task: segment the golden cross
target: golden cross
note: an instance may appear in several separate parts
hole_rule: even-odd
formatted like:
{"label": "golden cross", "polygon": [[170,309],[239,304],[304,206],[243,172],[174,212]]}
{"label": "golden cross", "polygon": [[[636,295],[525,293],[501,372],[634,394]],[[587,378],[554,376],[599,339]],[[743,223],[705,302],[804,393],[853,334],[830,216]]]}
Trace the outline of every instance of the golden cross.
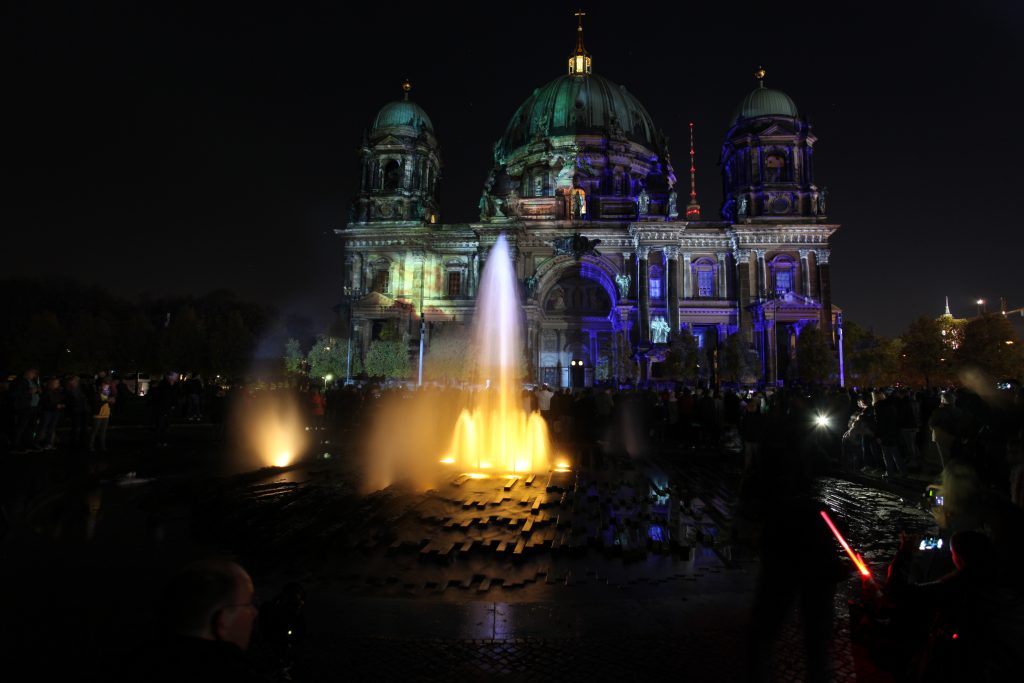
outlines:
{"label": "golden cross", "polygon": [[580,10],[573,14],[578,17],[578,31],[582,31],[582,18],[587,15],[584,11]]}

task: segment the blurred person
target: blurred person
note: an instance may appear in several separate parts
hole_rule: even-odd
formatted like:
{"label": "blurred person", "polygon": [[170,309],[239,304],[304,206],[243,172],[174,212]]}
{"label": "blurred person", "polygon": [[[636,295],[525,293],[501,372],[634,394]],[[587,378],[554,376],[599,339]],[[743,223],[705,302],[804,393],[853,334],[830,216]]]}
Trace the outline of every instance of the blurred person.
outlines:
{"label": "blurred person", "polygon": [[820,515],[825,506],[811,496],[813,480],[801,459],[802,417],[795,411],[790,411],[784,396],[777,394],[772,397],[770,412],[766,419],[762,447],[771,466],[759,474],[765,492],[754,515],[761,525],[759,552],[761,559],[747,642],[747,679],[751,681],[771,681],[771,663],[774,640],[795,604],[799,608],[807,657],[807,681],[817,683],[829,680],[828,644],[833,634],[833,600],[837,584],[850,576],[850,564],[839,557],[839,550],[831,531]]}
{"label": "blurred person", "polygon": [[72,375],[65,379],[64,388],[65,408],[64,412],[68,416],[69,424],[69,447],[73,450],[78,450],[84,447],[91,414],[89,400],[81,386],[81,381],[78,376]]}
{"label": "blurred person", "polygon": [[875,425],[875,435],[881,448],[885,471],[882,477],[903,476],[907,475],[907,468],[900,451],[899,441],[901,435],[899,413],[897,403],[890,393],[878,391],[874,393],[873,398]]}
{"label": "blurred person", "polygon": [[36,419],[41,390],[38,379],[38,370],[34,368],[28,368],[17,378],[12,382],[8,391],[12,414],[11,450],[15,453],[26,453],[33,443]]}
{"label": "blurred person", "polygon": [[764,426],[764,417],[761,411],[761,398],[755,396],[748,401],[743,411],[740,426],[744,447],[744,465],[743,476],[747,477],[757,471],[761,465],[761,456],[760,452]]}
{"label": "blurred person", "polygon": [[149,398],[152,409],[152,414],[156,435],[156,446],[161,447],[167,447],[170,426],[174,411],[177,409],[180,389],[178,384],[179,376],[178,372],[170,371],[164,377],[149,394]]}
{"label": "blurred person", "polygon": [[953,395],[949,392],[942,392],[940,396],[940,403],[931,413],[928,423],[933,441],[940,459],[940,464],[944,470],[955,455],[954,451],[960,437],[965,419],[963,412],[954,405]]}
{"label": "blurred person", "polygon": [[325,429],[325,419],[327,403],[325,398],[318,387],[313,387],[310,392],[309,401],[314,430],[320,431]]}
{"label": "blurred person", "polygon": [[93,425],[89,443],[89,452],[96,451],[97,440],[99,443],[99,451],[106,452],[106,437],[111,411],[111,406],[117,401],[112,394],[110,380],[105,377],[99,380],[92,398]]}
{"label": "blurred person", "polygon": [[537,399],[538,409],[550,426],[551,410],[551,405],[554,394],[548,384],[543,383],[537,392]]}
{"label": "blurred person", "polygon": [[48,450],[55,450],[56,429],[65,408],[65,398],[59,377],[52,377],[47,380],[41,398],[39,406],[40,412],[40,424],[35,445],[37,449]]}
{"label": "blurred person", "polygon": [[198,422],[202,420],[202,398],[204,387],[201,375],[197,374],[184,381],[184,390],[186,402],[186,420],[192,422]]}

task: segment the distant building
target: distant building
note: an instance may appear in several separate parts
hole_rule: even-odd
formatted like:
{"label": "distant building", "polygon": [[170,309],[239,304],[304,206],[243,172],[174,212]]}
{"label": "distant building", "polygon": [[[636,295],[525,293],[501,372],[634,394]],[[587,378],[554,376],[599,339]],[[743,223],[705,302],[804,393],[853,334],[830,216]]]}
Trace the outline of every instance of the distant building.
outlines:
{"label": "distant building", "polygon": [[828,222],[827,192],[815,185],[813,157],[817,138],[788,95],[766,86],[764,69],[757,69],[755,88],[741,100],[728,126],[719,159],[725,198],[719,219],[705,219],[697,199],[691,132],[689,188],[679,188],[665,139],[633,93],[593,72],[580,25],[566,73],[536,89],[516,111],[495,144],[492,164],[479,201],[480,221],[467,224],[444,224],[438,195],[442,161],[432,120],[409,96],[411,85],[404,83],[404,97],[383,107],[363,136],[361,184],[346,226],[336,231],[344,241],[343,309],[357,328],[363,351],[389,321],[417,339],[420,310],[432,326],[469,321],[473,313],[480,273],[490,245],[504,231],[513,247],[522,296],[528,356],[538,380],[559,387],[612,379],[627,353],[647,373],[647,363],[663,358],[665,345],[653,343],[689,327],[707,353],[712,369],[716,351],[733,332],[762,361],[755,373],[769,384],[788,376],[798,334],[807,326],[819,326],[834,343],[836,336],[829,272],[830,238],[839,226]]}

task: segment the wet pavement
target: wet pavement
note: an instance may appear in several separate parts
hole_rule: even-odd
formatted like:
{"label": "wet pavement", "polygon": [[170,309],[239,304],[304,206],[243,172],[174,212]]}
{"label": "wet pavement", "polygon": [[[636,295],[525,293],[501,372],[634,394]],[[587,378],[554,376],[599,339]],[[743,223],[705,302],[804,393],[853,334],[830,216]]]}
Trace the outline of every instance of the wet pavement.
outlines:
{"label": "wet pavement", "polygon": [[[285,581],[298,580],[306,587],[311,637],[294,678],[309,680],[395,678],[480,680],[499,674],[515,680],[604,680],[619,676],[669,673],[693,680],[736,680],[742,677],[743,654],[758,562],[747,541],[737,499],[740,470],[727,456],[666,453],[646,460],[606,459],[587,463],[562,481],[517,482],[506,492],[504,482],[445,483],[427,494],[392,489],[365,497],[356,492],[350,465],[342,457],[285,472],[264,471],[225,479],[197,473],[195,467],[154,467],[128,478],[122,466],[97,485],[74,484],[47,496],[42,489],[25,504],[23,532],[4,538],[7,549],[30,549],[34,561],[7,563],[5,586],[57,581],[63,567],[74,569],[76,578],[56,591],[68,591],[66,624],[18,638],[35,647],[56,628],[89,632],[84,646],[104,670],[152,628],[152,597],[169,570],[188,557],[210,549],[232,552],[250,568],[262,593],[270,597]],[[880,577],[902,530],[917,532],[935,529],[930,516],[918,507],[913,483],[901,494],[832,476],[818,479],[819,494],[849,530],[849,540]],[[832,651],[835,680],[880,680],[850,642],[846,599],[858,594],[858,578],[837,591]],[[780,634],[774,669],[778,680],[802,680],[804,662],[800,631],[795,614]],[[41,621],[23,595],[8,604],[28,625]],[[126,589],[141,597],[109,607],[111,593]]]}

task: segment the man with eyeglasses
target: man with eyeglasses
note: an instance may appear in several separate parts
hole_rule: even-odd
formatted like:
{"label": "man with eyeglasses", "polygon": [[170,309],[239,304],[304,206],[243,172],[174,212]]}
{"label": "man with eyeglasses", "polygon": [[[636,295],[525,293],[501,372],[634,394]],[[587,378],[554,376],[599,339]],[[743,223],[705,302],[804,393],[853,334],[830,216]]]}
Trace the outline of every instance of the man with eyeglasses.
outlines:
{"label": "man with eyeglasses", "polygon": [[203,560],[186,565],[172,578],[164,592],[162,613],[166,639],[162,647],[145,654],[127,674],[138,677],[140,668],[146,669],[145,681],[261,681],[251,673],[244,651],[248,647],[258,611],[253,582],[247,571],[234,562],[223,560]]}

